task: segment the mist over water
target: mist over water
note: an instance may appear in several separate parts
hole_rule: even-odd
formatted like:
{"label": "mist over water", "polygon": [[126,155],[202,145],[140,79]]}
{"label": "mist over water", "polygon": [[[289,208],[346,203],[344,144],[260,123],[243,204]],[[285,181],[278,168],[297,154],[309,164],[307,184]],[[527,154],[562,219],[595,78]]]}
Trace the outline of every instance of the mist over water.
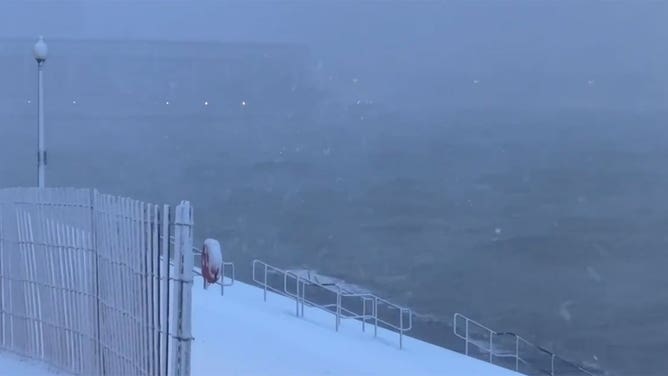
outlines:
{"label": "mist over water", "polygon": [[48,186],[82,186],[159,203],[191,199],[196,209],[196,237],[219,237],[242,279],[249,279],[250,261],[256,257],[280,266],[311,268],[365,287],[411,308],[435,322],[421,324],[413,334],[460,351],[448,325],[454,312],[460,312],[500,331],[513,331],[570,359],[617,374],[661,374],[667,368],[668,278],[662,273],[668,257],[665,230],[668,225],[666,128],[668,91],[665,7],[664,3],[588,5],[391,3],[251,3],[246,5],[173,3],[158,14],[152,28],[140,23],[141,16],[157,9],[155,4],[68,2],[28,7],[12,2],[3,5],[0,53],[0,186],[34,185],[35,77],[30,50],[34,29],[16,20],[36,8],[43,17],[52,56],[46,66],[47,143],[49,152]]}

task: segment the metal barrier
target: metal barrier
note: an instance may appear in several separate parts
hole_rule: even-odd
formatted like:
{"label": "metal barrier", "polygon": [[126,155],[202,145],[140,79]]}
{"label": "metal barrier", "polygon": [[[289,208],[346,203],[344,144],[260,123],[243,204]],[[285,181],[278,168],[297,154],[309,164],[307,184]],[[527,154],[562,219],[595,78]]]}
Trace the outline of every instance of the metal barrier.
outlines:
{"label": "metal barrier", "polygon": [[[403,339],[404,333],[412,329],[412,310],[395,304],[370,293],[359,293],[347,290],[339,283],[321,283],[301,276],[295,272],[278,268],[256,259],[252,264],[252,280],[263,288],[265,302],[267,298],[267,291],[272,291],[278,294],[295,299],[296,307],[296,316],[303,317],[305,305],[320,309],[335,315],[335,327],[338,332],[342,318],[360,320],[362,325],[362,331],[365,331],[367,323],[370,319],[374,326],[374,336],[376,336],[379,325],[399,332],[399,347],[403,349]],[[334,303],[319,303],[311,295],[307,298],[306,293],[307,287],[318,289],[321,294],[331,294],[335,296]],[[398,311],[398,322],[390,322],[380,314],[382,308],[389,312]],[[272,286],[268,279],[270,275],[277,275],[282,277],[283,281],[282,289]],[[344,300],[356,302],[360,305],[361,312],[356,312],[344,304]],[[294,290],[289,289],[290,281],[294,281]],[[260,272],[264,276],[259,279]],[[369,303],[371,305],[367,311]]]}
{"label": "metal barrier", "polygon": [[[555,365],[560,363],[568,367],[568,372],[563,375],[580,375],[595,376],[592,372],[572,362],[566,360],[558,356],[554,353],[540,346],[534,344],[514,333],[508,332],[497,332],[490,328],[459,313],[455,313],[453,317],[453,334],[465,341],[465,354],[469,356],[469,344],[474,345],[478,350],[488,354],[488,361],[494,364],[494,358],[510,358],[514,360],[514,370],[520,372],[520,365],[527,366],[546,375],[555,376],[560,375]],[[529,360],[522,356],[520,351],[521,345],[527,346],[535,351],[548,357],[549,363],[548,369],[538,366]],[[503,352],[497,342],[495,350],[495,338],[505,337],[512,337],[514,344],[514,351],[507,352]],[[483,332],[482,339],[477,339],[472,335],[471,331]],[[464,322],[464,333],[458,330],[458,323],[463,320]]]}
{"label": "metal barrier", "polygon": [[[235,279],[235,266],[233,262],[223,262],[223,268],[221,278],[221,287],[231,286],[234,285]],[[231,269],[231,276],[229,277],[230,281],[229,283],[225,283],[224,279],[226,275],[225,270],[226,266],[229,266]]]}
{"label": "metal barrier", "polygon": [[[386,300],[376,296],[373,296],[374,300],[374,312],[376,312],[376,330],[379,322],[380,323],[398,331],[400,335],[400,348],[402,348],[403,342],[403,333],[412,329],[412,321],[413,313],[411,309],[399,306]],[[399,324],[396,325],[384,320],[379,319],[378,308],[383,306],[390,310],[399,310]],[[403,318],[407,316],[407,320]],[[408,324],[405,327],[404,324]]]}
{"label": "metal barrier", "polygon": [[[102,194],[95,190],[63,188],[15,188],[0,190],[0,349],[42,361],[68,374],[103,375],[190,375],[193,213],[190,204],[185,201],[173,208]],[[175,266],[170,267],[170,254]]]}
{"label": "metal barrier", "polygon": [[[268,281],[268,277],[269,273],[279,273],[284,275],[285,271],[279,268],[275,267],[256,259],[252,264],[252,278],[254,282],[263,287],[264,295],[264,300],[266,303],[267,297],[267,291],[272,291],[282,295],[285,293],[280,290],[276,289],[269,285]],[[263,272],[264,279],[261,281],[257,279],[256,266],[260,264],[263,268],[264,274]]]}
{"label": "metal barrier", "polygon": [[[366,315],[366,300],[373,300],[373,296],[369,294],[349,293],[344,291],[340,285],[319,283],[303,278],[299,275],[291,271],[284,271],[284,294],[292,297],[296,299],[296,315],[304,317],[304,306],[307,305],[334,313],[336,318],[335,323],[335,327],[338,332],[341,319],[362,319],[363,331],[367,319],[373,319],[375,315],[373,313]],[[306,299],[306,286],[319,288],[321,291],[335,294],[336,298],[335,303],[329,304],[320,304],[312,300]],[[343,298],[360,298],[363,313],[359,314],[351,310],[344,307],[342,301]],[[296,290],[293,294],[288,288],[288,281],[291,276],[295,281]]]}

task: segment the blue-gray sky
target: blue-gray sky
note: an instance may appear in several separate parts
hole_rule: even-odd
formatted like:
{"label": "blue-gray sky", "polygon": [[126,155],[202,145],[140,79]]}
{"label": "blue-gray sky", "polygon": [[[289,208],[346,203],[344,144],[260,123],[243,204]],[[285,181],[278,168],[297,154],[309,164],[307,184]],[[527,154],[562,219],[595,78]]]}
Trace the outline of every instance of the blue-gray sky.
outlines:
{"label": "blue-gray sky", "polygon": [[[326,69],[361,79],[371,93],[378,98],[399,98],[406,103],[406,93],[415,92],[420,101],[429,100],[429,90],[450,86],[453,77],[484,83],[495,80],[494,85],[523,88],[530,85],[547,86],[548,92],[553,82],[555,92],[569,78],[576,85],[592,80],[605,88],[605,97],[623,96],[624,91],[639,92],[634,97],[646,97],[653,107],[666,101],[668,54],[668,3],[655,1],[593,2],[561,1],[557,2],[499,1],[460,2],[456,1],[254,1],[241,2],[221,1],[56,1],[11,1],[0,4],[0,37],[33,37],[39,33],[51,38],[97,38],[285,42],[306,44]],[[629,97],[618,99],[611,106],[630,101]],[[501,91],[496,96],[513,96]]]}

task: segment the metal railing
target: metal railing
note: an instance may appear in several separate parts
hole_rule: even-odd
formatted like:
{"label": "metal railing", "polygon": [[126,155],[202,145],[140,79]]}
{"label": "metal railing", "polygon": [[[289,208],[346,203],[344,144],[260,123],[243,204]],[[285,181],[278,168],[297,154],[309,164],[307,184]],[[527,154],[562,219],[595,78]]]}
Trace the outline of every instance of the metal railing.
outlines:
{"label": "metal railing", "polygon": [[[580,375],[595,376],[592,372],[572,362],[565,360],[554,353],[525,339],[517,334],[509,332],[498,332],[459,313],[455,313],[453,317],[453,334],[465,341],[465,354],[470,357],[470,345],[475,346],[477,350],[487,355],[487,360],[494,364],[495,358],[510,358],[515,364],[508,367],[520,372],[522,366],[528,367],[545,375],[555,376],[562,375]],[[514,350],[506,351],[502,350],[502,342],[508,345]],[[460,321],[464,321],[464,334],[457,328]],[[543,362],[529,354],[532,350],[535,355],[543,356]],[[520,348],[529,348],[525,353],[520,352]],[[512,342],[507,340],[503,342],[503,338],[511,338]],[[564,372],[560,371],[558,365],[562,365]],[[497,361],[497,365],[504,365]],[[548,363],[546,366],[539,363]]]}
{"label": "metal railing", "polygon": [[[338,330],[342,319],[362,319],[363,331],[365,331],[365,324],[367,319],[374,319],[375,305],[368,315],[366,311],[367,302],[375,299],[372,294],[346,292],[340,285],[314,282],[299,275],[291,271],[284,271],[284,277],[283,290],[285,295],[290,296],[296,299],[296,315],[304,317],[304,306],[307,305],[334,313],[336,318],[335,323],[336,330]],[[321,294],[331,293],[335,295],[335,303],[326,304],[318,303],[311,299],[306,299],[306,287],[317,288]],[[361,314],[355,312],[343,306],[343,298],[360,299],[362,310]],[[289,290],[288,281],[294,278],[296,291],[294,293]]]}
{"label": "metal railing", "polygon": [[[279,294],[284,295],[284,292],[273,287],[269,285],[268,281],[268,277],[269,273],[277,273],[282,275],[286,272],[279,268],[270,265],[263,262],[259,260],[254,260],[252,264],[252,280],[259,285],[263,286],[264,298],[265,303],[267,300],[267,291],[272,291]],[[256,266],[261,264],[263,267],[263,273],[264,279],[261,281],[257,279]]]}
{"label": "metal railing", "polygon": [[[265,302],[267,298],[267,291],[271,291],[281,295],[295,299],[297,317],[303,317],[305,305],[331,313],[335,316],[335,327],[338,332],[342,319],[352,319],[361,321],[362,332],[366,332],[366,326],[369,321],[374,325],[374,336],[377,336],[379,326],[393,330],[399,333],[399,347],[403,349],[403,339],[404,333],[412,330],[412,319],[413,313],[411,309],[397,305],[370,293],[361,293],[348,290],[339,283],[324,283],[305,278],[294,272],[276,267],[257,259],[252,262],[252,280],[263,288]],[[279,277],[278,284],[282,278],[282,286],[276,288],[268,278],[272,275]],[[394,316],[396,321],[392,321],[386,316]],[[356,311],[351,305],[358,307],[360,311]],[[320,301],[329,294],[329,299]],[[308,297],[306,291],[310,290]],[[391,314],[399,312],[396,316]]]}

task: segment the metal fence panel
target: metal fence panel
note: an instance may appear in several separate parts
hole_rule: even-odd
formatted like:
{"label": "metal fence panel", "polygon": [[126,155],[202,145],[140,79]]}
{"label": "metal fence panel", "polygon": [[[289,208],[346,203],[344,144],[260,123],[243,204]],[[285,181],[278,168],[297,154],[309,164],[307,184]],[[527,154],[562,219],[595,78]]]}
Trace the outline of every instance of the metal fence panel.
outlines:
{"label": "metal fence panel", "polygon": [[[188,375],[190,358],[190,322],[192,274],[192,207],[184,201],[176,209],[176,222],[169,206],[157,206],[130,199],[101,194],[94,190],[82,189],[54,189],[14,188],[0,190],[0,348],[42,361],[72,374],[93,375]],[[168,241],[173,230],[178,241],[172,244]],[[170,255],[175,256],[176,268],[170,268]]]}

